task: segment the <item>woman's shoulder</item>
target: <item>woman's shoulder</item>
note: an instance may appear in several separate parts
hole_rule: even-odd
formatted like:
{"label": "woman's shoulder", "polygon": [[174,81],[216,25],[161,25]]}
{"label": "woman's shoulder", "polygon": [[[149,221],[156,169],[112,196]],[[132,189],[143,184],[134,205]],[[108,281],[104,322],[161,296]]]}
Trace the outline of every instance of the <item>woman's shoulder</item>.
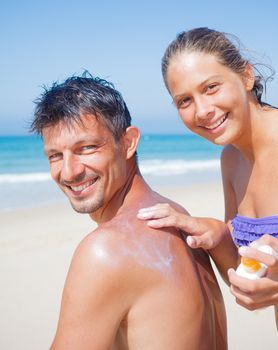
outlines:
{"label": "woman's shoulder", "polygon": [[232,145],[228,145],[224,147],[221,154],[221,164],[226,166],[230,165],[234,165],[239,159],[240,155],[240,151],[235,147]]}
{"label": "woman's shoulder", "polygon": [[238,156],[240,152],[239,151],[237,148],[230,144],[226,145],[223,149],[221,153],[221,157],[225,157],[223,158],[229,157],[233,157]]}

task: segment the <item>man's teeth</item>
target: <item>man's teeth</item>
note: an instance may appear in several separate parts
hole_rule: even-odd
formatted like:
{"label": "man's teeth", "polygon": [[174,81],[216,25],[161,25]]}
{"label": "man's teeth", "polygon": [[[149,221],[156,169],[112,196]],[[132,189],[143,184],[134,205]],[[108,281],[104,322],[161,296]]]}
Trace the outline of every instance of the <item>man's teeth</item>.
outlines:
{"label": "man's teeth", "polygon": [[227,116],[226,114],[225,116],[213,124],[209,126],[206,126],[204,127],[211,130],[214,129],[224,122],[226,120]]}
{"label": "man's teeth", "polygon": [[74,191],[81,191],[88,187],[94,183],[94,181],[90,181],[82,185],[76,186],[70,186],[70,188]]}

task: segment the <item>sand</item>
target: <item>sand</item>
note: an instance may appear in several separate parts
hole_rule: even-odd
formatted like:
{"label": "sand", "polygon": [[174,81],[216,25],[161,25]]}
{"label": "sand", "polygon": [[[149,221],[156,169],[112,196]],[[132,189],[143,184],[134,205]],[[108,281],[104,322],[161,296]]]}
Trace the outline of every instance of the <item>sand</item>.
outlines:
{"label": "sand", "polygon": [[[8,212],[0,212],[1,233],[0,238],[0,340],[0,349],[7,350],[28,350],[49,349],[56,328],[63,285],[72,255],[80,240],[96,226],[87,216],[75,213],[65,199],[59,202],[34,208],[20,209]],[[257,350],[273,350],[278,348],[278,334],[276,330],[272,308],[251,312],[237,305],[228,288],[218,277],[225,301],[228,323],[229,349],[234,350],[248,349]],[[212,216],[223,219],[223,209],[222,190],[220,182],[207,184],[196,184],[189,187],[161,187],[156,189],[161,193],[183,205],[193,216]]]}

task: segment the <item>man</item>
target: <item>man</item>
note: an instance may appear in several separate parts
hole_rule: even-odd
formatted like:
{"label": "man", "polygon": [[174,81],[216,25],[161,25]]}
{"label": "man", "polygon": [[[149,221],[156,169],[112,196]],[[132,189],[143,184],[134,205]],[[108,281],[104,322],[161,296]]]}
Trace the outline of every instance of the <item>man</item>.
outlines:
{"label": "man", "polygon": [[170,203],[167,199],[152,191],[143,179],[139,171],[136,158],[136,149],[140,136],[138,129],[130,125],[131,120],[129,112],[121,96],[111,84],[101,78],[85,77],[70,77],[62,84],[55,84],[41,96],[37,103],[32,129],[43,136],[45,152],[49,161],[52,177],[69,199],[73,208],[79,213],[88,213],[99,227],[83,239],[74,254],[64,289],[58,326],[51,350],[100,350],[104,349],[177,350],[201,350],[226,349],[226,328],[224,307],[220,291],[206,254],[200,250],[193,251],[184,243],[183,234],[173,229],[153,230],[143,221],[138,220],[136,216],[139,209],[159,202]]}

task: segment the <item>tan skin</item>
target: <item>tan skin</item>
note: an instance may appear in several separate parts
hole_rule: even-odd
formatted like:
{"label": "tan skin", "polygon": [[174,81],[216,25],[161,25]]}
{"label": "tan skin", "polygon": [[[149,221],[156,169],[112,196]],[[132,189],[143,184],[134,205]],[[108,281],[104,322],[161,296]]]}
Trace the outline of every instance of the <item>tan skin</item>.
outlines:
{"label": "tan skin", "polygon": [[99,120],[92,116],[82,116],[83,126],[74,123],[70,129],[60,124],[43,129],[43,135],[46,155],[49,159],[52,177],[69,198],[73,207],[80,212],[88,212],[93,220],[97,222],[98,228],[83,239],[74,254],[64,288],[58,326],[51,350],[123,350],[128,349],[137,350],[185,350],[227,349],[225,311],[221,294],[207,255],[200,249],[192,250],[185,244],[183,235],[175,228],[155,230],[147,226],[145,222],[137,219],[136,214],[141,207],[154,205],[159,202],[167,203],[177,209],[182,210],[179,206],[151,190],[140,175],[134,155],[139,138],[138,128],[129,127],[118,143],[110,132]]}
{"label": "tan skin", "polygon": [[[274,160],[278,158],[278,110],[268,107],[261,107],[254,98],[252,90],[254,83],[254,74],[251,66],[247,64],[244,72],[239,74],[220,63],[216,56],[197,52],[182,52],[171,60],[166,76],[167,86],[184,124],[192,131],[202,137],[216,144],[225,146],[221,158],[221,164],[225,203],[225,221],[230,228],[230,222],[237,213],[244,216],[253,217],[261,217],[278,214],[277,204],[278,188],[278,163]],[[209,250],[223,276],[231,285],[231,291],[239,304],[251,310],[266,306],[278,304],[278,259],[260,252],[254,248],[248,248],[240,254],[259,260],[269,266],[265,277],[255,281],[251,281],[236,275],[234,269],[230,269],[227,277],[227,267],[235,267],[238,262],[238,255],[227,236],[227,226],[219,221],[213,219],[203,218],[190,219],[169,206],[155,206],[139,211],[138,217],[145,220],[149,220],[148,225],[155,228],[174,226],[183,229],[194,236],[186,239],[191,248],[202,247]],[[278,240],[265,234],[258,243],[267,243],[278,252]]]}

